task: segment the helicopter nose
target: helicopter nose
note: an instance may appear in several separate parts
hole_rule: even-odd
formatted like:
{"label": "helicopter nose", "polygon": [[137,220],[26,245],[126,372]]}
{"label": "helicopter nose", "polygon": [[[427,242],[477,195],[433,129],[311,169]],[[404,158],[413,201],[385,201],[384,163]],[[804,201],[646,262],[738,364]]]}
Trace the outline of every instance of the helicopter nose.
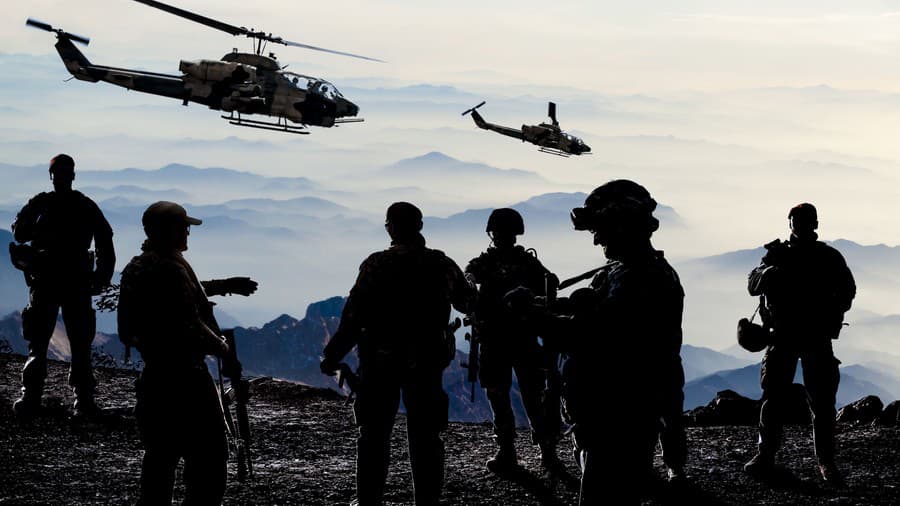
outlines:
{"label": "helicopter nose", "polygon": [[588,153],[586,152],[591,152],[591,147],[584,143],[582,151],[583,152]]}
{"label": "helicopter nose", "polygon": [[338,117],[351,116],[356,116],[359,112],[359,107],[353,103],[348,100],[344,99],[339,99],[337,106],[337,113]]}

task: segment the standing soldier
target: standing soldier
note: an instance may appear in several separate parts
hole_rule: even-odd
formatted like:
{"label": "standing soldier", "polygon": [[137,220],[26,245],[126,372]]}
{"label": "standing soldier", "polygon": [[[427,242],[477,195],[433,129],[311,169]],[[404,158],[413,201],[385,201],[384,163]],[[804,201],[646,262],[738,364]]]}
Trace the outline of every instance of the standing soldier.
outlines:
{"label": "standing soldier", "polygon": [[468,278],[480,287],[475,307],[476,323],[481,344],[479,360],[479,379],[486,392],[494,417],[494,431],[499,448],[495,456],[487,461],[487,468],[494,473],[508,473],[518,466],[514,442],[516,430],[510,395],[513,369],[517,378],[522,399],[532,430],[532,440],[540,445],[542,465],[553,472],[561,465],[556,455],[556,445],[559,435],[559,416],[552,417],[545,407],[546,386],[549,368],[557,366],[539,344],[537,333],[503,303],[503,296],[512,289],[522,286],[544,297],[547,277],[556,277],[534,256],[533,251],[516,244],[516,236],[524,234],[524,223],[520,214],[511,208],[495,209],[490,215],[485,229],[493,242],[487,251],[470,261],[465,271]]}
{"label": "standing soldier", "polygon": [[[591,231],[595,245],[601,245],[608,263],[596,271],[590,287],[577,290],[568,298],[559,300],[554,311],[547,313],[533,303],[533,294],[519,288],[506,296],[507,302],[530,316],[540,332],[568,355],[563,370],[564,414],[572,424],[576,458],[582,470],[580,505],[596,505],[614,496],[619,503],[631,504],[640,500],[650,468],[660,420],[682,403],[684,378],[681,362],[683,291],[678,277],[661,252],[654,249],[649,239],[660,223],[652,214],[657,204],[644,187],[629,180],[615,180],[596,188],[586,199],[583,207],[573,209],[571,217],[576,230]],[[680,425],[666,429],[673,432],[666,437],[670,458],[683,453],[683,430]]]}
{"label": "standing soldier", "polygon": [[443,479],[443,443],[439,435],[448,422],[448,398],[442,387],[442,372],[450,361],[445,334],[451,306],[465,312],[474,293],[458,266],[442,252],[427,248],[420,232],[423,226],[421,210],[409,203],[397,201],[387,209],[385,226],[392,242],[389,249],[372,254],[363,262],[342,314],[339,328],[325,347],[321,368],[324,374],[334,375],[345,355],[358,345],[359,363],[359,384],[354,409],[359,435],[357,442],[357,501],[360,506],[381,505],[390,459],[390,437],[401,397],[407,412],[407,428],[415,501],[418,506],[438,505]]}
{"label": "standing soldier", "polygon": [[[205,361],[206,355],[225,356],[228,350],[215,319],[207,296],[234,293],[248,295],[256,291],[256,283],[248,278],[232,278],[201,283],[182,253],[188,249],[187,242],[190,225],[201,225],[201,220],[188,216],[184,208],[172,202],[157,202],[148,207],[141,218],[147,238],[141,248],[143,252],[132,259],[123,271],[118,309],[119,338],[128,346],[134,346],[140,353],[145,365],[136,386],[137,394],[136,417],[145,452],[142,464],[140,505],[171,504],[176,468],[179,461],[184,458],[185,504],[221,504],[225,489],[228,450],[222,408]],[[236,363],[225,363],[226,368],[241,367]]]}
{"label": "standing soldier", "polygon": [[[10,244],[12,262],[24,271],[31,298],[22,315],[23,337],[28,343],[28,357],[22,373],[23,395],[13,404],[16,414],[23,417],[33,416],[39,410],[47,369],[47,351],[61,308],[71,353],[71,363],[68,381],[75,394],[74,411],[77,416],[96,414],[98,409],[94,399],[95,383],[91,365],[91,345],[95,335],[96,323],[91,297],[109,285],[114,270],[115,258],[111,228],[100,209],[90,198],[71,188],[76,173],[74,161],[69,155],[59,154],[51,160],[49,170],[54,191],[41,193],[32,198],[18,214],[12,228],[16,244]],[[94,263],[94,254],[89,249],[93,241],[96,252],[96,269]]]}
{"label": "standing soldier", "polygon": [[835,443],[834,432],[836,395],[839,383],[839,362],[834,355],[831,341],[838,338],[845,312],[849,310],[856,293],[854,279],[841,253],[817,239],[817,210],[812,204],[802,203],[791,209],[788,216],[791,234],[787,243],[777,240],[764,246],[767,251],[760,265],[750,273],[748,287],[751,295],[763,297],[764,303],[761,310],[766,326],[773,328],[773,342],[769,345],[762,365],[761,382],[763,393],[760,417],[758,453],[744,467],[751,475],[762,477],[769,475],[773,468],[775,455],[781,443],[783,417],[788,408],[790,386],[793,381],[798,361],[802,361],[803,377],[813,418],[814,442],[819,474],[827,482],[841,487],[843,481],[835,462]]}

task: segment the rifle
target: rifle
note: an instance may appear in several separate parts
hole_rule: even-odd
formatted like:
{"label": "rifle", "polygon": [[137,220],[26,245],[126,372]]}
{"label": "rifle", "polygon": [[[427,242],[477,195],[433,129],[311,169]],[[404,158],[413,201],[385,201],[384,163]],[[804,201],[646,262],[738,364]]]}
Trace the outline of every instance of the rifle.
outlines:
{"label": "rifle", "polygon": [[463,324],[470,327],[471,331],[465,334],[465,340],[469,342],[469,351],[468,362],[460,364],[467,369],[467,381],[471,383],[470,402],[474,402],[476,385],[478,379],[479,363],[479,351],[481,342],[478,327],[478,322],[475,311],[464,318]]}
{"label": "rifle", "polygon": [[[234,332],[232,328],[222,332],[229,349],[226,356],[218,359],[220,395],[226,427],[230,437],[230,446],[235,452],[237,456],[237,470],[238,480],[243,482],[248,478],[253,479],[253,473],[251,453],[251,438],[247,406],[249,399],[249,381],[242,377],[242,367],[238,360]],[[223,383],[223,376],[228,377],[230,381],[230,387],[226,390]],[[237,424],[232,416],[230,407],[233,402],[235,406],[235,415]]]}

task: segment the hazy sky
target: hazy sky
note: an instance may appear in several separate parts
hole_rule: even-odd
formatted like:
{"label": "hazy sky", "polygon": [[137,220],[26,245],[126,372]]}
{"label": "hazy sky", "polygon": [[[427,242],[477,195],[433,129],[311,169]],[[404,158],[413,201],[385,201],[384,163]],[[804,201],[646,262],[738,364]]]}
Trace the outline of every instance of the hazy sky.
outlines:
{"label": "hazy sky", "polygon": [[[365,194],[374,208],[407,194],[379,183],[379,171],[399,160],[438,151],[460,160],[532,171],[548,182],[541,187],[467,184],[463,191],[447,191],[440,179],[389,184],[423,186],[419,203],[428,215],[445,216],[474,207],[505,206],[548,191],[588,191],[609,179],[625,177],[645,183],[659,201],[676,209],[685,227],[659,236],[658,244],[671,258],[682,259],[754,247],[787,233],[786,211],[801,200],[819,206],[824,239],[845,238],[866,244],[900,244],[900,26],[900,1],[747,1],[717,0],[598,2],[500,0],[441,2],[331,0],[327,2],[170,0],[178,6],[235,25],[263,29],[290,40],[383,58],[390,63],[380,64],[271,45],[289,70],[328,78],[360,107],[366,122],[329,129],[314,128],[304,137],[231,127],[206,108],[99,84],[61,81],[69,77],[53,48],[54,37],[23,25],[29,16],[93,39],[84,52],[94,63],[178,74],[178,60],[215,59],[235,48],[250,50],[248,42],[128,0],[6,2],[0,28],[0,164],[42,165],[56,152],[72,152],[82,169],[157,168],[170,163],[225,167],[271,175],[308,177],[321,185],[318,195],[353,207],[353,195]],[[538,154],[534,147],[479,130],[458,113],[484,99],[482,112],[488,120],[512,126],[545,120],[547,100],[557,101],[562,127],[583,137],[594,148],[592,156],[566,159]],[[301,270],[323,260],[292,251]],[[213,198],[196,196],[195,188],[186,188],[195,203],[217,203]],[[14,205],[17,197],[0,192],[0,203]],[[362,259],[368,252],[355,250],[346,256]],[[356,260],[348,263],[346,277],[351,280]]]}
{"label": "hazy sky", "polygon": [[[900,48],[900,1],[722,1],[547,1],[513,0],[439,2],[334,0],[325,2],[172,0],[179,6],[232,24],[262,29],[297,41],[376,56],[388,60],[390,65],[377,65],[281,47],[276,49],[284,61],[300,68],[305,61],[334,76],[379,77],[418,81],[517,82],[523,84],[558,84],[608,92],[653,92],[679,90],[713,90],[768,86],[799,86],[824,83],[839,87],[897,89],[900,70],[895,58]],[[0,31],[0,46],[6,52],[40,54],[51,46],[45,35],[22,29],[25,18],[31,16],[93,38],[90,50],[115,66],[139,60],[170,61],[173,72],[180,58],[214,57],[235,46],[245,48],[249,43],[128,0],[98,1],[31,0],[6,4]]]}

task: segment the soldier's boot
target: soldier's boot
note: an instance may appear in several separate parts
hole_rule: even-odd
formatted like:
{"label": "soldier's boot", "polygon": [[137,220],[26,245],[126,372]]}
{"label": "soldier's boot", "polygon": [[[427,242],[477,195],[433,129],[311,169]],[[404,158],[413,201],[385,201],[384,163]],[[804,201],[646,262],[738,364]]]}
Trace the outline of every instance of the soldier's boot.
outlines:
{"label": "soldier's boot", "polygon": [[774,452],[771,452],[761,446],[757,454],[748,461],[744,466],[744,471],[748,474],[756,478],[765,478],[771,475],[774,470]]}
{"label": "soldier's boot", "polygon": [[13,407],[15,414],[22,419],[27,419],[32,418],[39,413],[46,375],[46,358],[40,355],[41,351],[40,346],[35,350],[33,345],[29,342],[29,357],[26,361],[22,373],[22,382],[23,384],[21,397],[14,402]]}
{"label": "soldier's boot", "polygon": [[846,484],[840,471],[834,461],[822,463],[818,463],[818,472],[822,478],[827,484],[837,488],[844,488]]}
{"label": "soldier's boot", "polygon": [[29,419],[33,418],[39,414],[41,407],[42,387],[31,386],[22,388],[22,395],[14,402],[13,407],[15,415],[21,419]]}
{"label": "soldier's boot", "polygon": [[92,417],[99,415],[101,411],[95,401],[93,387],[74,387],[75,400],[73,406],[73,413],[75,417],[83,418]]}
{"label": "soldier's boot", "polygon": [[489,471],[498,474],[503,474],[515,471],[519,466],[514,442],[512,438],[505,438],[499,441],[499,448],[495,456],[487,461],[486,466]]}

